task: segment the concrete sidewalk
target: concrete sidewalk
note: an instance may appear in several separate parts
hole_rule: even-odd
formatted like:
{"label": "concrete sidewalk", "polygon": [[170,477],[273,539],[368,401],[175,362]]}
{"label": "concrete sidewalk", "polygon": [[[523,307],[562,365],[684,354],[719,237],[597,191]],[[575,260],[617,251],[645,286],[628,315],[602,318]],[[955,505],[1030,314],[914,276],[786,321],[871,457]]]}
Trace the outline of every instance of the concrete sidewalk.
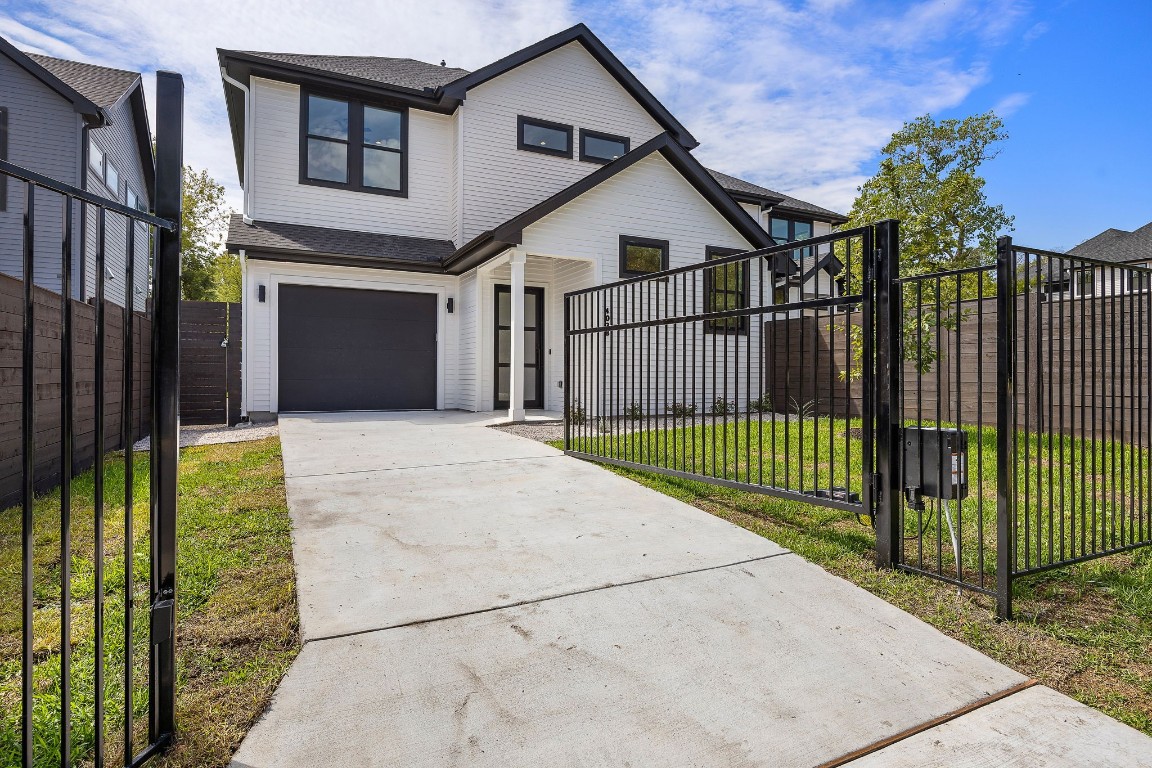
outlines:
{"label": "concrete sidewalk", "polygon": [[[267,712],[243,743],[232,765],[244,768],[303,766],[818,766],[911,730],[922,731],[850,762],[854,766],[1152,766],[1152,739],[1046,688],[1032,687],[1019,675],[755,534],[538,443],[483,428],[484,419],[466,413],[283,415],[281,424],[305,646]],[[930,724],[973,706],[974,710],[937,725]]]}

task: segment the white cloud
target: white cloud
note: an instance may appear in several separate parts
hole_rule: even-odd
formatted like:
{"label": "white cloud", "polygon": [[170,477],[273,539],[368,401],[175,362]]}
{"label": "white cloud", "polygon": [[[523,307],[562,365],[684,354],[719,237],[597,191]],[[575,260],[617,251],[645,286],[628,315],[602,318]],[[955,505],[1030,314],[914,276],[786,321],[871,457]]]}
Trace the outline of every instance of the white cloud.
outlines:
{"label": "white cloud", "polygon": [[185,163],[208,170],[227,187],[230,202],[239,209],[240,197],[235,161],[225,111],[216,48],[408,57],[471,69],[480,66],[576,23],[566,4],[508,0],[480,3],[467,0],[347,0],[338,4],[285,0],[202,0],[192,3],[156,2],[152,0],[56,0],[27,4],[21,9],[0,11],[0,34],[24,50],[144,72],[150,100],[155,69],[178,70],[185,78],[186,110]]}
{"label": "white cloud", "polygon": [[[438,0],[346,0],[336,6],[301,0],[206,0],[195,4],[137,0],[33,0],[22,9],[0,11],[0,33],[26,49],[146,72],[149,88],[155,68],[179,71],[186,77],[186,161],[195,167],[205,167],[228,187],[230,200],[239,208],[239,194],[215,48],[399,56],[473,69],[584,19],[655,94],[703,143],[695,153],[706,164],[835,209],[847,210],[877,151],[905,119],[955,107],[989,78],[983,52],[1003,42],[1025,12],[1019,0],[934,0],[892,5],[846,0],[708,0],[623,0],[573,9],[569,2]],[[1015,93],[1001,104],[1019,107],[1027,96]]]}
{"label": "white cloud", "polygon": [[1023,92],[1015,92],[1002,97],[996,104],[993,109],[997,116],[1004,118],[1010,116],[1023,107],[1030,101],[1031,94]]}
{"label": "white cloud", "polygon": [[847,211],[878,150],[905,120],[957,106],[991,77],[983,58],[989,47],[1001,44],[1024,10],[1015,0],[927,0],[884,11],[884,5],[837,0],[809,0],[803,9],[782,0],[717,0],[704,10],[693,0],[668,0],[656,4],[624,6],[628,26],[641,29],[695,30],[695,34],[630,34],[620,55],[702,142],[696,154],[707,165],[837,210]]}

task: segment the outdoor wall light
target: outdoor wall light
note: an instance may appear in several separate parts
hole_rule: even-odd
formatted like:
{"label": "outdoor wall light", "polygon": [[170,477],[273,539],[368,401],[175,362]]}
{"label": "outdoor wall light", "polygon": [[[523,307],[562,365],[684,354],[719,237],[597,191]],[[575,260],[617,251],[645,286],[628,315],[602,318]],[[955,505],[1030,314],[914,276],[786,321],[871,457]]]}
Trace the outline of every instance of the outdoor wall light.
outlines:
{"label": "outdoor wall light", "polygon": [[266,302],[266,287],[263,285],[258,285],[258,300],[261,304]]}
{"label": "outdoor wall light", "polygon": [[454,314],[454,298],[450,297],[447,300],[446,310],[448,314]]}

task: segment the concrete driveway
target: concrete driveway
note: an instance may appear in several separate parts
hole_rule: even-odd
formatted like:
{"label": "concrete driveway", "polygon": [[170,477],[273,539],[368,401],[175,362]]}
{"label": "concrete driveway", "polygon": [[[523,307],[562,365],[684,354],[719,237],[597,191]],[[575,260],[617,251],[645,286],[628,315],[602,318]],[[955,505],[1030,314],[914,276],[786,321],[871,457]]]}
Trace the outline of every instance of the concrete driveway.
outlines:
{"label": "concrete driveway", "polygon": [[1029,680],[759,536],[546,446],[483,427],[485,419],[469,413],[284,415],[281,427],[305,647],[262,718],[234,756],[237,768],[308,766],[899,766],[1152,766],[1152,739]]}

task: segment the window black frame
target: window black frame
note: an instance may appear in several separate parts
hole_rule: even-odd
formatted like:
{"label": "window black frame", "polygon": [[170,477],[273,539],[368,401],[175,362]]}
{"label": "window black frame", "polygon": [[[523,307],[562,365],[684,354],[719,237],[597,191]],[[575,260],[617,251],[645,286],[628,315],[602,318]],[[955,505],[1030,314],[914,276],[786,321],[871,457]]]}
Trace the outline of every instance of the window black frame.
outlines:
{"label": "window black frame", "polygon": [[[628,235],[619,235],[619,278],[640,277],[666,271],[669,267],[669,241]],[[629,245],[661,249],[661,268],[655,272],[637,271],[627,270],[627,249]]]}
{"label": "window black frame", "polygon": [[[347,93],[326,90],[301,88],[299,136],[299,184],[404,198],[408,197],[409,112],[406,106],[378,99],[367,99]],[[318,137],[347,145],[348,181],[340,182],[311,178],[307,175],[308,149],[308,100],[310,96],[347,102],[349,106],[349,120],[348,139],[344,141],[327,137]],[[400,149],[378,148],[379,150],[397,152],[400,156],[400,188],[395,190],[363,185],[364,139],[364,107],[369,107],[398,112],[400,116]]]}
{"label": "window black frame", "polygon": [[[737,291],[727,290],[717,291],[713,284],[713,273],[715,269],[730,268],[732,264],[706,269],[704,271],[704,297],[705,303],[704,312],[723,311],[717,308],[713,302],[715,296],[721,294],[737,296],[738,302],[736,309],[744,309],[750,307],[750,262],[745,260],[739,263],[738,278],[741,286]],[[749,327],[747,315],[736,318],[725,318],[706,320],[703,328],[706,333],[729,335],[747,335]],[[745,252],[741,249],[713,246],[707,246],[705,250],[705,262]],[[734,328],[731,324],[733,319],[737,321]]]}
{"label": "window black frame", "polygon": [[777,220],[782,221],[786,221],[790,224],[788,228],[789,232],[788,239],[784,242],[804,242],[795,238],[795,226],[797,223],[808,224],[810,231],[809,239],[815,236],[814,219],[781,215],[775,215],[770,212],[769,217],[768,233],[775,241],[776,237],[772,235],[773,229],[773,222]]}
{"label": "window black frame", "polygon": [[617,135],[581,128],[579,132],[579,160],[586,162],[590,162],[600,164],[606,164],[613,161],[611,158],[604,158],[588,155],[585,149],[585,138],[593,138],[608,141],[612,141],[621,142],[624,146],[624,151],[622,155],[630,151],[630,141],[629,137]]}
{"label": "window black frame", "polygon": [[[0,160],[8,161],[8,119],[9,113],[7,107],[0,107]],[[7,211],[7,200],[8,176],[0,176],[0,211]]]}
{"label": "window black frame", "polygon": [[[517,115],[517,149],[527,151],[554,156],[569,158],[573,158],[573,125],[557,123],[523,115]],[[542,128],[561,131],[567,134],[567,150],[560,150],[528,144],[524,140],[524,128],[527,124]]]}

